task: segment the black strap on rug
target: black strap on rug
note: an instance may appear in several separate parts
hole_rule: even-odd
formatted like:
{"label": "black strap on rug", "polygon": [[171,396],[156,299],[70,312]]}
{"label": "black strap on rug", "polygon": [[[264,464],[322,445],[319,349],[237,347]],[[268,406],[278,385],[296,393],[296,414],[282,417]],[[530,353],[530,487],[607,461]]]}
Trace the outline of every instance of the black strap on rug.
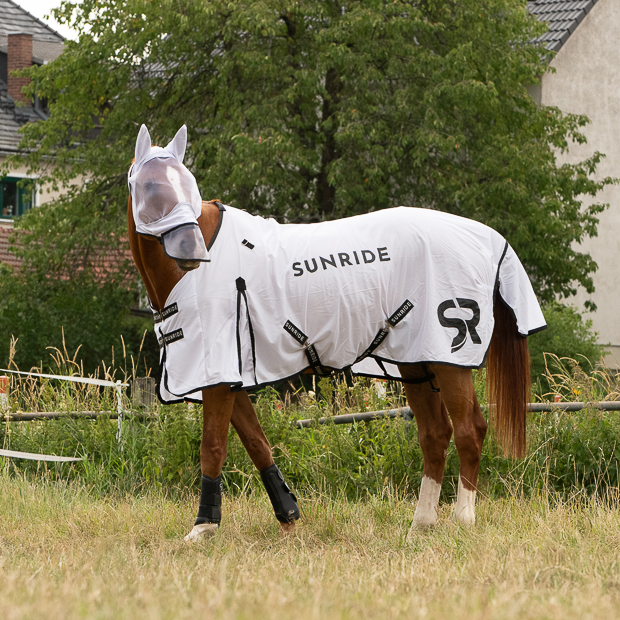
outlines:
{"label": "black strap on rug", "polygon": [[256,385],[258,382],[256,376],[256,357],[255,338],[252,324],[250,316],[248,301],[246,291],[246,284],[244,279],[240,277],[236,279],[237,297],[237,307],[236,332],[238,359],[239,374],[241,375],[243,367],[242,363],[241,350],[240,323],[241,313],[241,299],[243,299],[245,303],[247,322],[250,336],[252,357],[254,381]]}
{"label": "black strap on rug", "polygon": [[430,384],[431,391],[436,393],[440,393],[440,388],[435,386],[432,380],[436,378],[436,376],[430,370],[427,365],[428,364],[423,364],[423,367],[424,371],[427,375],[428,380]]}
{"label": "black strap on rug", "polygon": [[276,518],[282,523],[291,523],[300,518],[300,512],[297,503],[297,499],[286,483],[281,472],[275,463],[273,465],[261,471],[260,475],[273,507]]}
{"label": "black strap on rug", "polygon": [[153,310],[154,318],[154,323],[157,324],[163,321],[177,313],[178,313],[178,306],[176,302],[165,307],[160,311]]}
{"label": "black strap on rug", "polygon": [[181,328],[175,330],[164,334],[160,329],[160,337],[158,338],[158,342],[160,349],[165,347],[167,345],[177,341],[183,339],[184,337],[183,329]]}
{"label": "black strap on rug", "polygon": [[385,339],[389,333],[389,329],[396,326],[410,311],[415,305],[407,299],[386,321],[386,326],[380,329],[367,349],[355,360],[354,364],[358,363],[373,353],[381,344]]}
{"label": "black strap on rug", "polygon": [[221,521],[221,496],[222,488],[221,475],[215,478],[211,478],[203,474],[201,478],[201,494],[200,503],[195,525],[199,525],[205,523],[215,523],[219,524]]}
{"label": "black strap on rug", "polygon": [[401,379],[402,382],[408,384],[417,384],[430,383],[431,391],[436,393],[440,392],[440,388],[434,386],[433,380],[437,377],[434,373],[432,373],[426,364],[421,364],[425,374],[421,377],[415,378]]}
{"label": "black strap on rug", "polygon": [[283,327],[300,345],[305,347],[305,354],[312,368],[317,375],[322,377],[331,375],[330,370],[321,365],[319,356],[314,344],[308,344],[308,337],[302,330],[297,327],[289,320],[287,320]]}

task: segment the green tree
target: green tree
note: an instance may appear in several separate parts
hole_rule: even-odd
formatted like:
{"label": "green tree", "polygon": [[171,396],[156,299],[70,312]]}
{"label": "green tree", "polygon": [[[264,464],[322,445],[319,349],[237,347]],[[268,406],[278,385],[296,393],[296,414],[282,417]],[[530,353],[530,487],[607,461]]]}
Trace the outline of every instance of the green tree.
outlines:
{"label": "green tree", "polygon": [[573,293],[577,282],[592,292],[591,274],[597,268],[591,257],[575,248],[575,243],[596,234],[597,216],[605,205],[582,206],[583,196],[595,196],[610,180],[593,180],[600,153],[576,165],[559,165],[556,158],[573,141],[582,143],[586,118],[536,106],[526,91],[546,71],[547,53],[530,42],[545,30],[527,11],[527,0],[202,0],[85,0],[78,5],[65,1],[55,17],[71,23],[81,34],[54,63],[31,69],[31,93],[49,101],[50,119],[23,127],[24,162],[39,174],[42,182],[72,186],[71,194],[52,205],[28,213],[19,224],[30,234],[25,261],[41,266],[117,245],[126,225],[126,175],[139,125],[146,122],[155,140],[164,143],[186,122],[191,140],[186,161],[198,179],[204,198],[217,198],[248,211],[293,222],[319,221],[403,204],[443,210],[485,222],[506,236],[521,258],[542,300]]}

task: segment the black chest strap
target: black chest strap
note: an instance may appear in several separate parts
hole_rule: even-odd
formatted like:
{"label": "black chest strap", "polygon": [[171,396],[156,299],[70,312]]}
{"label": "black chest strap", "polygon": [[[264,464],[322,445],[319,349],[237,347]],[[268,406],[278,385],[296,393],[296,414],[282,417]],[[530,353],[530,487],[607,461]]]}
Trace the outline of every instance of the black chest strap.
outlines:
{"label": "black chest strap", "polygon": [[239,374],[242,375],[243,368],[241,350],[240,322],[241,316],[241,302],[243,298],[245,305],[247,322],[250,338],[254,380],[256,385],[258,382],[256,376],[256,352],[255,337],[250,315],[248,301],[246,291],[246,284],[244,279],[240,277],[236,279],[237,297],[236,335],[237,344]]}

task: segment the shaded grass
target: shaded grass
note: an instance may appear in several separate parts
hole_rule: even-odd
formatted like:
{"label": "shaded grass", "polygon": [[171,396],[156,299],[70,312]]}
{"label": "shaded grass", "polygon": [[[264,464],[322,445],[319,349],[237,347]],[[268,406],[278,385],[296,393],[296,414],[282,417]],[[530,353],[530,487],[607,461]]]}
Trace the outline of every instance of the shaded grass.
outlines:
{"label": "shaded grass", "polygon": [[301,498],[302,519],[294,537],[282,540],[264,492],[225,497],[223,526],[214,539],[190,546],[181,540],[192,522],[197,497],[188,495],[173,500],[160,490],[139,495],[113,494],[103,498],[80,483],[30,482],[22,477],[1,475],[0,480],[0,609],[7,618],[215,618],[464,618],[620,618],[620,568],[617,559],[620,548],[620,516],[615,495],[562,498],[545,493],[526,499],[514,494],[492,501],[480,499],[477,526],[463,529],[451,520],[449,505],[441,508],[438,528],[406,538],[413,511],[412,504],[386,485],[382,495],[355,501],[309,493]]}

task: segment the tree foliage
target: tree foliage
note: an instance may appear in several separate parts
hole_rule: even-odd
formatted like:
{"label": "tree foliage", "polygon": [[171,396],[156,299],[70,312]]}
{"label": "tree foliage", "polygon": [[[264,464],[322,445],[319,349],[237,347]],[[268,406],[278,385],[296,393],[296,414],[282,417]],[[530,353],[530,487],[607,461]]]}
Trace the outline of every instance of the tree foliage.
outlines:
{"label": "tree foliage", "polygon": [[443,210],[487,223],[504,235],[518,252],[542,300],[573,293],[578,282],[591,292],[595,262],[575,244],[596,233],[597,215],[605,205],[583,206],[583,197],[594,197],[609,180],[593,180],[600,153],[576,165],[559,164],[557,158],[572,142],[583,143],[586,117],[564,114],[556,108],[538,108],[526,91],[546,71],[548,55],[531,41],[545,29],[528,13],[526,0],[201,0],[85,0],[79,4],[64,2],[55,16],[72,24],[81,34],[54,63],[31,69],[31,93],[49,101],[50,119],[23,128],[24,162],[45,181],[73,188],[65,198],[25,216],[19,224],[31,234],[25,256],[32,263],[60,268],[67,255],[87,255],[118,243],[126,226],[127,174],[139,125],[146,122],[155,140],[164,144],[186,122],[190,141],[186,160],[206,199],[215,197],[251,212],[291,222],[309,222],[342,217],[402,204]]}

